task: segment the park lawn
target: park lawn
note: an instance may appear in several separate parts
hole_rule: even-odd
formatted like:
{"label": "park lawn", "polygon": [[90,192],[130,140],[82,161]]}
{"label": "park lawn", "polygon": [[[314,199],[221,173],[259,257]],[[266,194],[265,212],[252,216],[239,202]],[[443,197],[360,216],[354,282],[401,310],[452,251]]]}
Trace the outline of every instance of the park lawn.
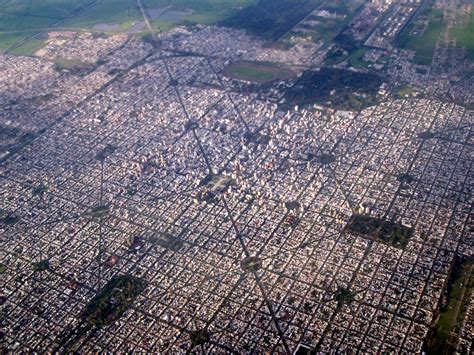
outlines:
{"label": "park lawn", "polygon": [[474,6],[472,6],[471,13],[469,22],[466,26],[456,27],[451,30],[451,35],[456,38],[458,44],[466,49],[466,55],[470,60],[474,60]]}
{"label": "park lawn", "polygon": [[412,50],[416,51],[415,62],[419,64],[427,65],[431,64],[437,41],[445,25],[443,22],[443,11],[439,9],[434,9],[432,8],[429,13],[429,24],[424,33],[420,36],[414,36],[410,35],[413,26],[409,26],[401,33],[397,39],[397,46],[401,48]]}
{"label": "park lawn", "polygon": [[402,88],[398,89],[397,93],[400,98],[403,98],[411,96],[415,92],[411,87],[407,86],[403,87],[400,87]]}

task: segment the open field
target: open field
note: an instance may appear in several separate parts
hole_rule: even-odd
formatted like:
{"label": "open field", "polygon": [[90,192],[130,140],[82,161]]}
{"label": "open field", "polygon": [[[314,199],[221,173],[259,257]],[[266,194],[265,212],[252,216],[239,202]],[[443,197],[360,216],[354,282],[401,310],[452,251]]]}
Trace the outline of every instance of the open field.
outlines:
{"label": "open field", "polygon": [[[44,28],[48,28],[59,22],[71,14],[92,2],[91,0],[72,0],[68,1],[62,0],[44,0],[40,1],[24,0],[12,0],[0,5],[0,50],[4,50],[24,40]],[[22,50],[17,54],[23,54]]]}
{"label": "open field", "polygon": [[418,16],[427,16],[429,21],[427,27],[421,35],[413,35],[412,33],[416,25],[412,23],[403,31],[399,35],[396,40],[396,45],[401,48],[416,51],[415,61],[420,64],[430,65],[431,63],[438,39],[444,27],[443,18],[443,11],[438,9],[427,9]]}
{"label": "open field", "polygon": [[[176,0],[172,1],[166,0],[144,0],[144,4],[149,11],[152,17],[159,29],[164,28],[169,28],[181,24],[200,24],[211,25],[223,20],[228,17],[234,15],[239,11],[247,6],[256,4],[258,0],[195,0],[191,1],[187,0]],[[159,17],[152,16],[155,11]]]}
{"label": "open field", "polygon": [[2,13],[14,14],[15,16],[28,18],[24,21],[31,21],[30,17],[38,19],[49,19],[58,21],[65,17],[77,9],[91,2],[91,0],[43,0],[39,1],[29,0],[13,0],[1,5],[0,4]]}
{"label": "open field", "polygon": [[280,79],[281,80],[287,79],[294,75],[292,71],[272,63],[265,63],[247,62],[243,61],[243,62],[234,63],[229,66],[226,71],[226,75],[236,79],[260,83],[265,83]]}
{"label": "open field", "polygon": [[288,32],[294,26],[302,20],[322,2],[322,0],[260,0],[256,5],[247,7],[240,11],[235,15],[224,20],[221,24],[227,26],[244,29],[250,33],[271,40],[276,40]]}
{"label": "open field", "polygon": [[38,50],[44,46],[45,46],[46,40],[41,38],[34,38],[17,47],[16,47],[10,51],[12,54],[21,55],[28,55],[26,56],[32,55]]}
{"label": "open field", "polygon": [[122,30],[126,30],[131,27],[134,23],[142,20],[142,16],[135,0],[106,0],[98,3],[77,16],[76,16],[65,22],[64,27],[93,28],[94,26],[106,24],[107,25],[118,25],[118,31]]}
{"label": "open field", "polygon": [[474,60],[474,6],[472,6],[471,13],[469,23],[465,26],[460,27],[456,27],[451,30],[451,35],[456,38],[458,44],[466,49],[466,55],[469,59]]}

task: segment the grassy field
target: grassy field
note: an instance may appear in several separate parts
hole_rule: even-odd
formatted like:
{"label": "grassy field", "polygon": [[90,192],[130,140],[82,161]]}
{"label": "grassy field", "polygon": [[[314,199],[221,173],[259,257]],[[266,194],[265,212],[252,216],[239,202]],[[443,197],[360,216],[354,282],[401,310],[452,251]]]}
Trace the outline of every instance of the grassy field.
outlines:
{"label": "grassy field", "polygon": [[[4,50],[16,44],[33,35],[42,29],[48,28],[57,23],[73,12],[88,4],[92,0],[44,0],[40,1],[28,0],[11,0],[0,4],[0,50]],[[30,51],[26,49],[19,49],[18,54],[30,53]],[[37,41],[35,45],[39,45]]]}
{"label": "grassy field", "polygon": [[0,6],[2,13],[14,14],[20,17],[26,17],[27,21],[31,21],[31,17],[39,19],[45,19],[60,20],[75,10],[88,3],[92,0],[43,0],[39,1],[35,0],[12,0]]}
{"label": "grassy field", "polygon": [[244,62],[237,62],[239,63],[234,63],[229,66],[226,71],[227,76],[237,79],[242,80],[253,82],[261,83],[265,83],[273,81],[279,79],[287,79],[295,74],[289,69],[283,68],[273,63],[266,63]]}
{"label": "grassy field", "polygon": [[67,21],[63,27],[93,28],[96,24],[115,24],[119,25],[121,30],[126,30],[132,26],[136,22],[142,20],[142,16],[135,0],[102,0],[96,5],[88,9],[79,15]]}
{"label": "grassy field", "polygon": [[181,18],[177,18],[174,20],[164,20],[159,18],[155,20],[155,24],[157,24],[159,28],[169,28],[182,23],[199,24],[211,25],[223,20],[226,18],[235,14],[242,9],[250,5],[256,4],[258,0],[175,0],[171,1],[167,0],[144,0],[144,5],[149,9],[157,9],[166,6],[170,6],[169,10],[178,12],[191,10],[192,14],[187,14]]}
{"label": "grassy field", "polygon": [[36,51],[44,46],[46,41],[45,39],[34,38],[29,41],[26,42],[20,46],[15,48],[10,51],[10,53],[18,55],[24,55],[28,56],[33,55]]}
{"label": "grassy field", "polygon": [[438,39],[445,25],[443,22],[443,11],[439,9],[434,9],[432,8],[427,10],[420,15],[429,16],[429,25],[421,36],[415,36],[411,35],[414,24],[410,24],[398,37],[396,40],[396,45],[401,48],[412,50],[416,51],[415,62],[426,65],[430,65],[431,63]]}
{"label": "grassy field", "polygon": [[397,92],[398,97],[403,98],[412,96],[415,91],[410,87],[409,86],[405,86],[398,89]]}
{"label": "grassy field", "polygon": [[456,27],[451,30],[451,35],[456,38],[458,44],[466,49],[466,55],[468,59],[474,60],[474,5],[471,10],[470,20],[468,24],[465,26],[460,27]]}

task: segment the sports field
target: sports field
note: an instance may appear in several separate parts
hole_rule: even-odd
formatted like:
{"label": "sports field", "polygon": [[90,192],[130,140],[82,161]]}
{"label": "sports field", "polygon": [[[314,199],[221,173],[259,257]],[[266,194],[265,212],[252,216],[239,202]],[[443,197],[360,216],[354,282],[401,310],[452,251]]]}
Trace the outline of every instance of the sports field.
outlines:
{"label": "sports field", "polygon": [[273,63],[269,63],[251,62],[243,61],[241,62],[233,63],[227,68],[226,72],[227,76],[240,80],[261,83],[265,83],[280,79],[283,80],[295,75],[290,69],[285,68]]}

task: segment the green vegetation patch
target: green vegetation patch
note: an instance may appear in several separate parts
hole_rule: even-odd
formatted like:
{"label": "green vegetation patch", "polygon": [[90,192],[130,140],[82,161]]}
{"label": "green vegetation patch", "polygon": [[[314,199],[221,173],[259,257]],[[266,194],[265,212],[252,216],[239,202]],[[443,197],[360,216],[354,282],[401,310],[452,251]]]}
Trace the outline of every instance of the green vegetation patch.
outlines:
{"label": "green vegetation patch", "polygon": [[270,141],[270,136],[264,133],[258,132],[252,132],[248,131],[244,133],[243,137],[246,141],[248,143],[252,143],[258,145],[267,145]]}
{"label": "green vegetation patch", "polygon": [[205,186],[209,190],[216,193],[222,193],[226,191],[231,187],[236,185],[236,181],[230,177],[222,174],[209,174],[200,182],[200,186]]}
{"label": "green vegetation patch", "polygon": [[300,106],[308,105],[316,103],[330,106],[337,109],[354,110],[359,110],[376,103],[377,96],[382,80],[378,75],[371,73],[363,73],[350,70],[335,68],[321,68],[320,70],[312,71],[307,71],[303,74],[298,83],[291,88],[286,89],[286,95],[287,101]]}
{"label": "green vegetation patch", "polygon": [[368,63],[363,60],[363,58],[368,49],[364,48],[359,48],[351,53],[348,58],[348,62],[349,66],[356,68],[367,67]]}
{"label": "green vegetation patch", "polygon": [[419,64],[430,65],[431,63],[438,39],[445,25],[443,22],[443,10],[431,8],[428,8],[418,16],[426,16],[428,21],[428,26],[421,35],[413,35],[414,27],[417,25],[413,22],[403,31],[399,34],[395,42],[397,47],[416,51],[414,61]]}
{"label": "green vegetation patch", "polygon": [[93,63],[87,63],[76,59],[60,58],[55,58],[54,61],[54,66],[55,70],[60,71],[65,71],[69,72],[73,74],[80,74],[84,73],[88,71],[93,67]]}
{"label": "green vegetation patch", "polygon": [[114,276],[100,291],[90,302],[86,307],[83,313],[83,320],[87,321],[88,323],[98,327],[104,326],[113,322],[120,318],[132,303],[136,297],[143,292],[147,285],[145,280],[128,275]]}
{"label": "green vegetation patch", "polygon": [[209,342],[210,340],[210,336],[209,332],[205,329],[200,329],[190,333],[191,347],[193,348],[197,346],[203,345]]}
{"label": "green vegetation patch", "polygon": [[404,225],[390,221],[383,220],[372,216],[357,214],[353,214],[345,228],[345,230],[383,243],[401,249],[405,248],[409,240],[413,234],[413,229]]}
{"label": "green vegetation patch", "polygon": [[0,274],[4,274],[5,273],[7,269],[6,265],[5,265],[2,263],[0,263]]}
{"label": "green vegetation patch", "polygon": [[470,258],[462,260],[456,257],[453,263],[453,267],[448,281],[447,290],[447,300],[446,305],[442,307],[437,323],[429,335],[425,344],[425,350],[429,354],[451,354],[455,353],[457,342],[457,337],[469,303],[474,285],[474,259]]}
{"label": "green vegetation patch", "polygon": [[77,16],[70,19],[64,23],[63,27],[92,28],[95,26],[104,24],[111,25],[117,25],[117,31],[129,29],[136,22],[144,20],[138,6],[136,0],[101,0],[96,5],[87,9]]}
{"label": "green vegetation patch", "polygon": [[243,29],[252,34],[271,40],[276,40],[292,29],[296,24],[302,20],[322,2],[322,0],[259,0],[256,5],[246,7],[233,16],[226,19],[219,24],[235,28]]}
{"label": "green vegetation patch", "polygon": [[315,157],[317,162],[323,165],[328,165],[336,161],[336,156],[332,154],[328,153],[324,153]]}
{"label": "green vegetation patch", "polygon": [[110,211],[110,207],[107,205],[99,205],[92,208],[90,214],[93,218],[102,218],[106,216]]}
{"label": "green vegetation patch", "polygon": [[0,210],[0,222],[5,225],[12,225],[16,224],[19,220],[20,218],[9,212],[5,210],[1,209]]}
{"label": "green vegetation patch", "polygon": [[408,86],[406,86],[399,88],[396,92],[398,97],[403,98],[409,97],[413,95],[416,91],[412,88]]}
{"label": "green vegetation patch", "polygon": [[241,261],[240,265],[243,270],[247,272],[254,272],[262,268],[262,261],[260,258],[256,257],[248,256],[250,257],[247,257]]}
{"label": "green vegetation patch", "polygon": [[41,272],[49,270],[50,268],[49,260],[45,259],[38,262],[34,262],[32,265],[34,273],[35,272]]}
{"label": "green vegetation patch", "polygon": [[195,0],[191,1],[187,0],[143,0],[144,3],[149,12],[155,26],[161,30],[165,30],[180,24],[201,24],[210,25],[226,19],[226,18],[234,15],[247,6],[256,4],[258,0]]}
{"label": "green vegetation patch", "polygon": [[355,297],[355,294],[348,289],[343,287],[338,287],[338,288],[335,295],[335,299],[337,302],[338,308],[345,304],[349,304],[353,302]]}
{"label": "green vegetation patch", "polygon": [[466,50],[466,55],[470,60],[474,60],[474,5],[471,9],[470,20],[466,25],[452,28],[451,35],[456,38],[457,44],[465,48]]}
{"label": "green vegetation patch", "polygon": [[90,3],[90,0],[43,0],[39,1],[31,0],[12,0],[4,2],[4,4],[0,6],[1,11],[7,13],[25,17],[33,17],[47,19],[59,20],[70,14],[70,13],[87,4]]}
{"label": "green vegetation patch", "polygon": [[169,249],[173,251],[178,251],[184,244],[184,243],[179,237],[175,237],[169,234],[164,233],[157,236],[153,236],[149,238],[149,242],[152,244],[158,245],[164,248]]}
{"label": "green vegetation patch", "polygon": [[276,80],[285,80],[295,75],[294,72],[275,63],[253,62],[244,61],[230,64],[226,70],[226,75],[235,79],[259,83],[267,83]]}
{"label": "green vegetation patch", "polygon": [[0,1],[0,33],[0,49],[4,50],[12,47],[13,53],[30,55],[42,45],[42,41],[34,39],[23,44],[16,48],[14,47],[26,39],[45,29],[50,28],[57,23],[76,11],[80,9],[90,2],[90,0],[43,0],[39,1],[25,0]]}
{"label": "green vegetation patch", "polygon": [[32,193],[33,196],[42,196],[49,191],[49,188],[47,184],[41,183],[33,188]]}
{"label": "green vegetation patch", "polygon": [[96,154],[95,158],[100,161],[104,161],[107,157],[111,155],[116,151],[116,147],[110,144],[108,144]]}
{"label": "green vegetation patch", "polygon": [[46,40],[44,39],[33,38],[19,46],[14,48],[10,51],[10,53],[18,55],[31,56],[35,54],[39,49],[44,47],[46,43]]}

